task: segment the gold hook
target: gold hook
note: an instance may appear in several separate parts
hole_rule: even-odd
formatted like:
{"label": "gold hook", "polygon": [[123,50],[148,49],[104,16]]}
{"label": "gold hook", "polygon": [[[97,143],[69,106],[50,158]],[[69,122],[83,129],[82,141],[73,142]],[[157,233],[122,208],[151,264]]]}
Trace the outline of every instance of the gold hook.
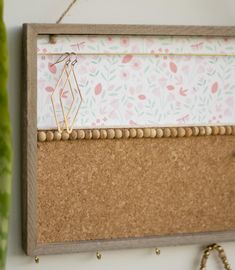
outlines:
{"label": "gold hook", "polygon": [[36,264],[38,264],[40,261],[39,257],[37,256],[36,255],[34,259]]}
{"label": "gold hook", "polygon": [[100,252],[98,251],[97,250],[96,255],[97,259],[100,260],[101,260],[102,256]]}
{"label": "gold hook", "polygon": [[68,52],[66,52],[60,56],[56,61],[55,63],[51,64],[51,66],[53,66],[59,63],[64,61],[66,58],[70,57],[70,53]]}
{"label": "gold hook", "polygon": [[155,248],[155,254],[159,256],[161,254],[161,250],[159,248]]}

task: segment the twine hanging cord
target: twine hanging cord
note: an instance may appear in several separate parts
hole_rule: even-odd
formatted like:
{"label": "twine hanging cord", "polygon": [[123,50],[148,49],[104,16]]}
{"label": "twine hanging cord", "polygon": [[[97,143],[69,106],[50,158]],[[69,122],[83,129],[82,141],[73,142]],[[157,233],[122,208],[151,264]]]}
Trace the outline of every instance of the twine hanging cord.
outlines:
{"label": "twine hanging cord", "polygon": [[[64,11],[56,22],[56,24],[62,23],[61,22],[63,19],[68,13],[74,5],[78,0],[73,0]],[[55,36],[56,35],[50,35],[50,43],[54,43],[52,44],[56,43]]]}

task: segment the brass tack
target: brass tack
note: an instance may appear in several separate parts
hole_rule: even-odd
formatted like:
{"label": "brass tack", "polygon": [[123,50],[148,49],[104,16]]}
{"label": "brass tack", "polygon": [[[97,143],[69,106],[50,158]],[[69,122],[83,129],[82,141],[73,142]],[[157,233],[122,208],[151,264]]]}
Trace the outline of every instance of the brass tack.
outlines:
{"label": "brass tack", "polygon": [[178,137],[184,137],[186,133],[185,128],[179,127],[178,130]]}
{"label": "brass tack", "polygon": [[113,139],[115,137],[115,133],[114,129],[108,129],[107,134],[108,139]]}
{"label": "brass tack", "polygon": [[85,130],[85,139],[89,139],[87,140],[92,139],[92,131],[90,130]]}
{"label": "brass tack", "polygon": [[46,133],[42,131],[41,131],[39,132],[38,133],[38,141],[42,142],[46,141]]}
{"label": "brass tack", "polygon": [[100,131],[100,138],[102,139],[106,139],[107,137],[107,131],[103,129],[103,130]]}
{"label": "brass tack", "polygon": [[151,133],[151,129],[149,128],[144,128],[143,131],[145,139],[146,138],[150,137]]}
{"label": "brass tack", "polygon": [[171,135],[171,130],[168,128],[164,128],[163,131],[163,136],[166,137],[170,137]]}
{"label": "brass tack", "polygon": [[100,131],[96,129],[94,130],[92,130],[92,137],[95,139],[99,139],[100,137]]}
{"label": "brass tack", "polygon": [[128,129],[124,129],[123,132],[123,138],[129,138],[130,137],[130,133]]}
{"label": "brass tack", "polygon": [[185,129],[185,136],[188,137],[192,136],[193,134],[192,128],[188,127],[186,128]]}
{"label": "brass tack", "polygon": [[200,136],[204,136],[206,133],[205,127],[199,127],[199,132]]}
{"label": "brass tack", "polygon": [[226,133],[227,135],[231,135],[232,133],[232,127],[230,126],[226,126]]}
{"label": "brass tack", "polygon": [[206,257],[209,257],[210,253],[207,249],[204,253]]}
{"label": "brass tack", "polygon": [[198,136],[199,134],[199,128],[198,127],[194,127],[193,126],[192,131],[193,136]]}
{"label": "brass tack", "polygon": [[136,137],[138,138],[142,138],[144,135],[143,129],[137,129],[136,132]]}
{"label": "brass tack", "polygon": [[59,141],[61,140],[61,133],[59,131],[55,131],[54,134],[54,140]]}
{"label": "brass tack", "polygon": [[46,140],[48,141],[52,141],[54,137],[54,135],[52,131],[47,131],[46,134]]}
{"label": "brass tack", "polygon": [[120,129],[115,129],[115,138],[119,139],[122,138],[123,134],[122,135],[122,130]]}
{"label": "brass tack", "polygon": [[155,253],[156,255],[160,255],[161,253],[160,249],[159,248],[155,248]]}
{"label": "brass tack", "polygon": [[212,129],[212,134],[214,135],[218,135],[219,133],[219,127],[217,126],[213,126]]}
{"label": "brass tack", "polygon": [[99,261],[102,257],[101,253],[98,251],[97,250],[96,255],[96,256]]}
{"label": "brass tack", "polygon": [[135,138],[137,134],[136,129],[132,128],[128,131],[130,131],[130,136],[131,138]]}
{"label": "brass tack", "polygon": [[63,131],[61,135],[62,136],[62,140],[68,140],[69,138],[69,133],[67,131]]}
{"label": "brass tack", "polygon": [[156,131],[156,137],[161,138],[163,135],[163,130],[161,128],[157,128]]}
{"label": "brass tack", "polygon": [[221,135],[225,135],[226,134],[226,130],[224,126],[220,126],[219,129],[219,134]]}
{"label": "brass tack", "polygon": [[156,130],[157,129],[151,128],[150,132],[150,136],[151,138],[155,138],[157,133]]}
{"label": "brass tack", "polygon": [[212,134],[212,128],[208,126],[206,126],[205,129],[205,134],[208,136]]}
{"label": "brass tack", "polygon": [[69,136],[70,140],[76,140],[78,136],[77,131],[73,130],[70,134]]}
{"label": "brass tack", "polygon": [[78,139],[84,139],[85,138],[85,134],[84,130],[77,130],[77,133]]}
{"label": "brass tack", "polygon": [[39,257],[37,256],[35,256],[34,260],[36,261],[34,262],[38,264],[40,261]]}
{"label": "brass tack", "polygon": [[177,137],[177,135],[178,133],[176,128],[171,128],[171,137]]}

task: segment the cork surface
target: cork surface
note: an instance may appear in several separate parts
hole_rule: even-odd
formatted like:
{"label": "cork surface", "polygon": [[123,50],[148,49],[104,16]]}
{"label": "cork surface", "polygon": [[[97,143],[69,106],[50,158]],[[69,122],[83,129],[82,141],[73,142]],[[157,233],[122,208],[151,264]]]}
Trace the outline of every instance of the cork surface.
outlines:
{"label": "cork surface", "polygon": [[38,190],[37,211],[38,216],[37,225],[38,243],[50,243],[71,241],[105,239],[127,238],[202,232],[235,230],[235,136],[209,136],[207,137],[173,138],[166,138],[159,140],[148,138],[137,140],[133,139],[113,140],[87,140],[38,142],[37,186]]}

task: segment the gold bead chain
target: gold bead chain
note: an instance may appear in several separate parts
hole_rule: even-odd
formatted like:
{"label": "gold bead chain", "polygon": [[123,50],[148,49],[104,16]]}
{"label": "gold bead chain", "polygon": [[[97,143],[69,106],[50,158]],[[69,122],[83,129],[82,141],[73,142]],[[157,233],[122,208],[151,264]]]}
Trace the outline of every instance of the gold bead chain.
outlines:
{"label": "gold bead chain", "polygon": [[208,258],[210,255],[211,251],[217,251],[218,253],[218,255],[222,262],[225,270],[233,270],[228,262],[224,249],[219,245],[217,244],[213,244],[211,245],[210,245],[205,249],[201,259],[200,266],[200,270],[206,270],[206,265]]}

